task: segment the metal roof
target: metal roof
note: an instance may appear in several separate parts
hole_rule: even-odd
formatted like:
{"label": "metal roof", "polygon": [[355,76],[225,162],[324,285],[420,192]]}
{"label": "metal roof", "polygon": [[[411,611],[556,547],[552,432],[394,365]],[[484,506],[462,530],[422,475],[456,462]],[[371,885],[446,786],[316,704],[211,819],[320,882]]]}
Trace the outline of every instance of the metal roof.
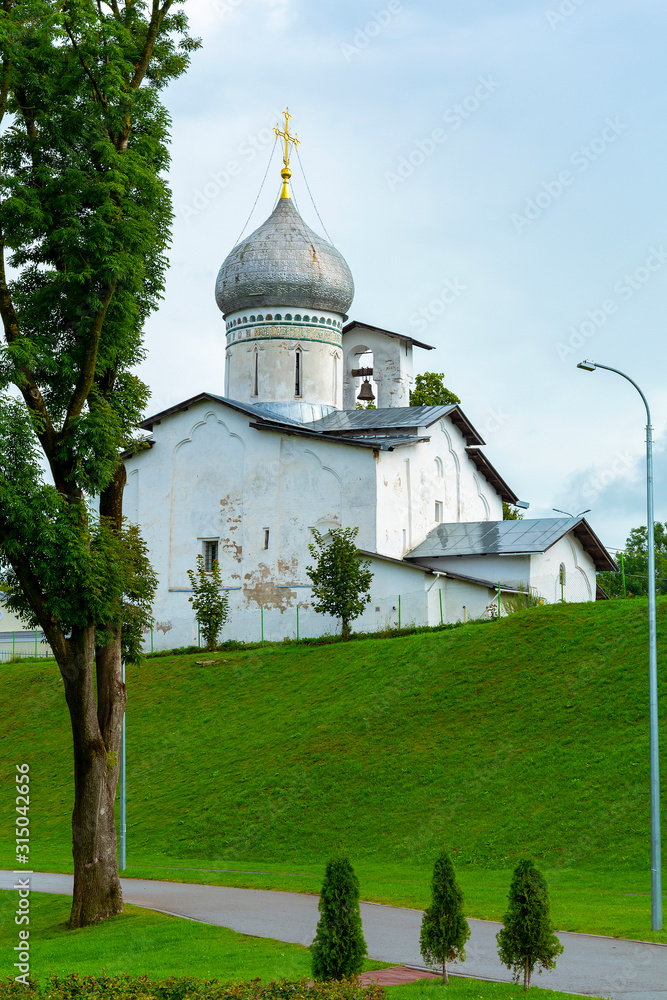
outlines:
{"label": "metal roof", "polygon": [[427,535],[426,539],[407,554],[405,558],[416,559],[427,559],[441,556],[516,555],[530,555],[544,552],[562,537],[571,532],[578,538],[584,548],[591,556],[598,570],[616,570],[616,564],[584,518],[541,518],[517,520],[445,523],[438,526]]}
{"label": "metal roof", "polygon": [[221,266],[215,288],[216,301],[224,316],[239,309],[282,305],[326,309],[345,317],[354,295],[354,283],[349,267],[339,251],[305,224],[291,198],[280,198],[268,220],[233,248]]}
{"label": "metal roof", "polygon": [[387,435],[377,436],[373,435],[351,436],[324,435],[311,429],[310,425],[306,424],[298,425],[280,425],[273,423],[251,421],[249,426],[255,429],[272,431],[288,435],[308,437],[323,441],[354,446],[360,446],[377,450],[391,451],[398,447],[415,443],[421,441],[428,441],[429,437],[421,437],[417,435]]}
{"label": "metal roof", "polygon": [[217,401],[238,411],[245,413],[270,426],[298,428],[322,436],[336,436],[340,441],[349,436],[381,438],[390,437],[404,439],[406,435],[416,439],[425,439],[424,429],[445,416],[460,430],[468,445],[479,445],[485,443],[457,405],[424,406],[420,407],[397,407],[369,410],[337,411],[319,419],[308,422],[302,422],[272,410],[270,403],[253,404],[243,402],[208,392],[203,392],[142,420],[139,426],[148,430],[171,414],[182,411],[203,400]]}
{"label": "metal roof", "polygon": [[337,411],[307,425],[311,429],[327,435],[365,434],[373,431],[383,433],[408,430],[419,435],[420,429],[427,428],[446,416],[460,431],[468,445],[483,445],[484,441],[456,403],[447,405],[408,407],[393,407],[378,409],[351,410]]}
{"label": "metal roof", "polygon": [[343,335],[351,332],[356,328],[360,328],[370,330],[381,334],[387,336],[405,341],[415,346],[428,350],[433,350],[434,347],[419,341],[407,335],[394,332],[369,324],[359,321],[353,320],[345,325],[342,331]]}
{"label": "metal roof", "polygon": [[209,400],[222,403],[238,411],[246,413],[269,423],[299,427],[303,426],[300,422],[293,419],[271,411],[268,404],[249,404],[207,392],[202,392],[147,418],[138,425],[145,429],[150,430],[164,418],[176,412],[187,410],[191,406],[203,400]]}

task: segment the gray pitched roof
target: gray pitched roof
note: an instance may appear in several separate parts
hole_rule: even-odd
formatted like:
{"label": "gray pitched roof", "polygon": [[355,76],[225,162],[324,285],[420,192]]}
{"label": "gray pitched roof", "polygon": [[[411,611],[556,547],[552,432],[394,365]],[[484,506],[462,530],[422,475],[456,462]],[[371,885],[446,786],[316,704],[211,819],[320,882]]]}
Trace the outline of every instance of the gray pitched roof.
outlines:
{"label": "gray pitched roof", "polygon": [[415,339],[410,336],[394,332],[369,324],[354,320],[347,323],[342,330],[343,336],[353,331],[358,328],[374,331],[394,339],[398,339],[427,350],[433,350],[434,346],[426,344]]}
{"label": "gray pitched roof", "polygon": [[529,555],[544,552],[562,537],[571,532],[576,536],[594,561],[598,570],[617,570],[613,560],[584,518],[539,518],[518,520],[444,523],[439,525],[428,534],[425,540],[409,552],[404,558],[423,560],[440,556],[513,555]]}
{"label": "gray pitched roof", "polygon": [[308,422],[302,422],[272,410],[270,403],[255,404],[242,402],[207,392],[202,392],[145,419],[139,426],[149,431],[164,418],[178,411],[186,410],[192,405],[203,400],[213,400],[249,415],[268,428],[291,427],[320,436],[334,437],[343,441],[350,437],[361,438],[372,437],[376,442],[387,437],[404,444],[424,437],[424,429],[446,416],[457,426],[469,445],[479,445],[485,443],[457,405],[424,406],[420,407],[399,407],[369,410],[336,411],[324,417]]}
{"label": "gray pitched roof", "polygon": [[310,428],[327,435],[331,434],[340,435],[366,433],[375,431],[379,434],[401,431],[417,434],[446,416],[456,425],[469,445],[483,445],[484,441],[462,412],[457,403],[445,405],[409,407],[336,411],[309,424]]}

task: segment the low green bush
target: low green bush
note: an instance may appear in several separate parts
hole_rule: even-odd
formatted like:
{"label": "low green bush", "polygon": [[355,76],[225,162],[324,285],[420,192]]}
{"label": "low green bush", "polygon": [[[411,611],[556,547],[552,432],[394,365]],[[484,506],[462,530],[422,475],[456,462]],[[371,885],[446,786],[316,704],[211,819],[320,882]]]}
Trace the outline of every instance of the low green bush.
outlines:
{"label": "low green bush", "polygon": [[305,979],[295,981],[281,980],[264,983],[259,979],[238,983],[222,983],[215,979],[210,980],[191,977],[174,977],[161,981],[150,980],[147,976],[137,977],[82,976],[71,974],[66,976],[52,975],[41,983],[36,979],[31,981],[27,987],[10,977],[0,984],[0,998],[30,1000],[112,1000],[235,1000],[386,1000],[386,990],[375,985],[363,987],[358,979],[310,983]]}

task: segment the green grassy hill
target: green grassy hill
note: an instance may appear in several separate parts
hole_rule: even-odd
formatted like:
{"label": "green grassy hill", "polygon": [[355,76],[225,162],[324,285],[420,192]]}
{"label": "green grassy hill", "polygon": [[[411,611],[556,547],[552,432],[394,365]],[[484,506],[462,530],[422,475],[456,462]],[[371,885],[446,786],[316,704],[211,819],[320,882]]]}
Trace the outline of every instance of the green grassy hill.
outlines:
{"label": "green grassy hill", "polygon": [[[439,844],[447,843],[457,865],[471,916],[501,916],[512,865],[528,852],[548,871],[559,927],[650,937],[649,748],[646,601],[541,607],[486,625],[396,639],[377,639],[320,647],[289,645],[213,654],[214,665],[196,666],[198,655],[149,658],[141,668],[128,668],[128,874],[317,891],[326,858],[340,846],[349,852],[361,879],[362,897],[418,906],[427,902],[431,859]],[[31,764],[32,868],[67,871],[70,865],[71,757],[68,713],[55,663],[5,664],[0,669],[0,697],[4,706],[0,745],[3,774],[12,775],[16,762]],[[7,791],[1,802],[5,849],[0,864],[12,868],[13,798]],[[667,598],[658,604],[659,658],[667,658]],[[661,668],[662,747],[667,746],[666,672]]]}

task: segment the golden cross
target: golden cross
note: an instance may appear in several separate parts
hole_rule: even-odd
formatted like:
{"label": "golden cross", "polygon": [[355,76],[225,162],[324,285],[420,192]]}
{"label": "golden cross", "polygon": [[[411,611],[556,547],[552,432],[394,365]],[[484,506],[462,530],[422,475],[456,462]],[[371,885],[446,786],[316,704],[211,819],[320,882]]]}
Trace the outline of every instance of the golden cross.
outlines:
{"label": "golden cross", "polygon": [[285,121],[285,126],[282,132],[277,124],[274,128],[276,136],[284,140],[284,150],[283,161],[286,168],[289,164],[289,142],[293,142],[295,149],[299,143],[295,132],[293,136],[289,134],[288,127],[289,118],[293,117],[289,114],[288,108],[286,108],[284,113]]}

